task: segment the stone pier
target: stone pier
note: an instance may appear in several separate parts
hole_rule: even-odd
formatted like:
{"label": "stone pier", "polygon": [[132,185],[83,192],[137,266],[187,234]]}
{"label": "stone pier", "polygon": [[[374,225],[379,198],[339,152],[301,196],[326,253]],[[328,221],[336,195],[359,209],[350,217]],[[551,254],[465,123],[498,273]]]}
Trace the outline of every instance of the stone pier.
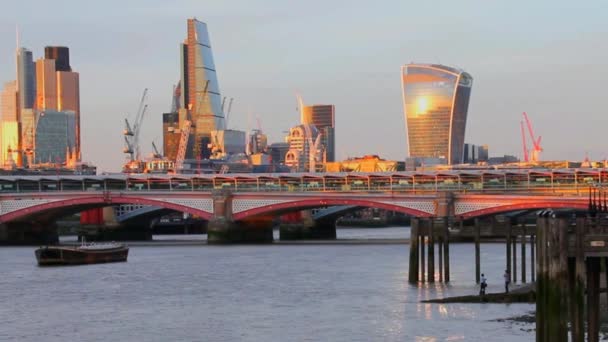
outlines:
{"label": "stone pier", "polygon": [[214,210],[214,217],[210,219],[207,226],[208,244],[252,243],[269,243],[273,242],[273,229],[271,217],[264,217],[254,218],[236,222],[232,220],[232,192],[224,190],[219,190],[212,194]]}

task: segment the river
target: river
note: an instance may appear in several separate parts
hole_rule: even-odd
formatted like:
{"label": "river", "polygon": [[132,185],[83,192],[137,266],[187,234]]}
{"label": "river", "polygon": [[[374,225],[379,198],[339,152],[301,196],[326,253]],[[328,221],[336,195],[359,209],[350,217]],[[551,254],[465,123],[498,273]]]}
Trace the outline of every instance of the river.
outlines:
{"label": "river", "polygon": [[[0,247],[0,341],[6,341],[367,341],[534,341],[534,324],[518,323],[503,319],[527,314],[535,310],[531,304],[423,304],[419,300],[447,296],[471,294],[478,291],[474,283],[474,252],[472,244],[451,244],[451,283],[416,286],[407,283],[409,250],[407,244],[273,245],[211,246],[132,246],[127,263],[41,268],[36,266],[33,247]],[[489,280],[488,293],[502,290],[502,274],[505,262],[503,244],[482,244],[482,270]],[[382,229],[338,229],[338,239],[380,239],[409,237],[409,228],[386,228]],[[171,239],[166,236],[154,239]]]}

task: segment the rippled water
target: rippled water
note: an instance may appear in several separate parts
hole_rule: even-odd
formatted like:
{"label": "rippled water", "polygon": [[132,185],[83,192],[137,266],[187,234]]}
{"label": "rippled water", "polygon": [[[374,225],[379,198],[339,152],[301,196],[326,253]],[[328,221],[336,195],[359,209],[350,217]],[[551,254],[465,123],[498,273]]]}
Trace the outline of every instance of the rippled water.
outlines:
{"label": "rippled water", "polygon": [[[421,299],[475,293],[472,244],[451,244],[451,285],[413,286],[407,283],[408,245],[385,245],[295,245],[131,247],[129,262],[67,267],[40,268],[36,266],[32,247],[0,247],[0,340],[19,341],[107,341],[355,341],[534,341],[534,325],[498,321],[494,320],[525,314],[535,309],[532,304],[420,304]],[[500,244],[482,244],[482,267],[490,281],[489,292],[500,291],[504,260],[504,246]],[[343,238],[402,237],[409,234],[406,228],[338,230],[338,236]]]}

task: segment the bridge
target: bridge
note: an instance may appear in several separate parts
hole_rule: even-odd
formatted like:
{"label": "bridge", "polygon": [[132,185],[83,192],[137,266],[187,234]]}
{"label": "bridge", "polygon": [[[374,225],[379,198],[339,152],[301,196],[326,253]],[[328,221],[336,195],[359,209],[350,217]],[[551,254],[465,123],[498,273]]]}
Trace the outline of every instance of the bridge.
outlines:
{"label": "bridge", "polygon": [[608,181],[608,169],[570,169],[544,170],[530,169],[526,170],[484,170],[380,173],[303,173],[269,174],[148,175],[52,176],[14,176],[0,177],[0,225],[16,222],[52,222],[59,217],[89,209],[119,204],[137,204],[185,212],[210,221],[211,227],[221,226],[234,228],[234,224],[257,222],[291,212],[323,207],[342,206],[371,207],[404,213],[417,218],[448,218],[462,220],[519,210],[552,208],[587,209],[589,186],[607,185]]}

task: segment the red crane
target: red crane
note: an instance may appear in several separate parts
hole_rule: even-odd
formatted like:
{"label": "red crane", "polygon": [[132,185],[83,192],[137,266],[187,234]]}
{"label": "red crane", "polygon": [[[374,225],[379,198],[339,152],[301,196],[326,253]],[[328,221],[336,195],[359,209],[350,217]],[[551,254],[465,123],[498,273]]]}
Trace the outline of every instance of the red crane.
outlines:
{"label": "red crane", "polygon": [[542,137],[540,136],[536,139],[530,122],[526,113],[527,112],[523,112],[523,116],[527,126],[531,140],[533,145],[532,150],[529,155],[529,161],[533,162],[537,162],[540,158],[540,154],[543,150],[540,144],[541,142]]}

